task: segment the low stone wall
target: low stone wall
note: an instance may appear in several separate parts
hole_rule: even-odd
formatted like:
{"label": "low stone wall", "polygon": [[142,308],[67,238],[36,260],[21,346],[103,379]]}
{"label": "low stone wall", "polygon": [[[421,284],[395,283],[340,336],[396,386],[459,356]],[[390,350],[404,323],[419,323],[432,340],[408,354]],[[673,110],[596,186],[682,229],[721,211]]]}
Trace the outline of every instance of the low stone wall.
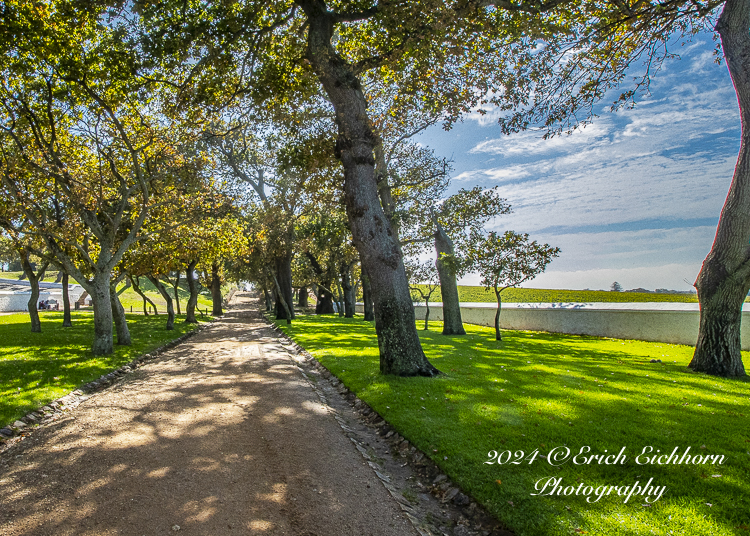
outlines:
{"label": "low stone wall", "polygon": [[21,292],[16,293],[10,292],[0,293],[0,312],[14,312],[27,311],[30,294]]}
{"label": "low stone wall", "polygon": [[[597,303],[579,304],[510,303],[503,304],[499,325],[504,329],[543,331],[691,345],[696,343],[699,325],[699,308],[697,303]],[[462,319],[466,323],[493,327],[496,305],[491,303],[470,303],[461,305]],[[742,350],[750,350],[750,310],[745,306],[742,324]],[[430,304],[430,320],[442,320],[442,303]],[[415,304],[416,319],[424,320],[425,306]],[[362,312],[362,307],[358,303],[356,312]]]}

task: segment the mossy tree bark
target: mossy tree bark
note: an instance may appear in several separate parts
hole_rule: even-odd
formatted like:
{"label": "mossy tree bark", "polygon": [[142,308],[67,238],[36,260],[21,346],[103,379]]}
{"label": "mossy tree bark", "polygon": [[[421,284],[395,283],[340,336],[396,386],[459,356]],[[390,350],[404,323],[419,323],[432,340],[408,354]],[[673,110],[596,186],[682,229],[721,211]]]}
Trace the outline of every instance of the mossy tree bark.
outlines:
{"label": "mossy tree bark", "polygon": [[307,57],[333,105],[338,128],[337,154],[344,167],[344,192],[347,214],[355,245],[361,256],[363,265],[370,277],[375,308],[376,330],[379,345],[381,373],[403,376],[434,376],[440,373],[427,359],[422,349],[416,328],[414,311],[404,267],[401,249],[380,202],[375,173],[374,150],[377,143],[367,111],[367,102],[353,66],[337,53],[331,44],[335,26],[339,21],[322,0],[298,1],[308,18]]}
{"label": "mossy tree bark", "polygon": [[732,182],[720,218],[714,242],[695,283],[701,308],[699,334],[693,358],[689,366],[693,370],[724,377],[745,376],[741,353],[740,327],[743,303],[750,289],[750,32],[750,3],[746,0],[727,0],[716,26],[720,36],[727,66],[737,94],[741,120],[741,144]]}

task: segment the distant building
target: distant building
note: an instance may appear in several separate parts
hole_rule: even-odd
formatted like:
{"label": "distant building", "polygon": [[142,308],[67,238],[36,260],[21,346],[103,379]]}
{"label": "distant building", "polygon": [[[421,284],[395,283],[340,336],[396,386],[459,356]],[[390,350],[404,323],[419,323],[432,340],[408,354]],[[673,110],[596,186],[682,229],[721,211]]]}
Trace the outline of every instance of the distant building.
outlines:
{"label": "distant building", "polygon": [[[30,284],[27,280],[5,279],[0,279],[0,312],[24,312],[28,310],[28,303],[31,293]],[[40,292],[38,300],[40,302],[52,299],[61,303],[63,302],[62,289],[62,284],[56,283],[39,282]],[[68,285],[68,293],[71,303],[76,302],[85,291],[79,284]]]}

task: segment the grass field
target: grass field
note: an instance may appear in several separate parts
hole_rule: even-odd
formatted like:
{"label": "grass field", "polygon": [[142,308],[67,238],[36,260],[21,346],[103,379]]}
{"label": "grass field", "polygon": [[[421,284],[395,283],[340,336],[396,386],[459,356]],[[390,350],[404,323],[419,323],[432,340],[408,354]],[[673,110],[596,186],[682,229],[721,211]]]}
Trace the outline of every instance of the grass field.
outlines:
{"label": "grass field", "polygon": [[[441,324],[434,322],[432,331],[419,331],[427,357],[445,374],[435,379],[385,377],[379,374],[377,343],[373,327],[359,318],[301,316],[290,326],[278,324],[374,409],[519,536],[604,535],[747,535],[750,525],[750,382],[717,378],[689,372],[686,367],[692,355],[692,347],[546,333],[505,331],[503,342],[495,341],[492,329],[467,325],[467,337],[448,337],[440,334]],[[688,455],[715,455],[724,463],[676,464],[648,463],[642,451],[651,447],[654,454],[684,453],[689,446]],[[661,498],[633,495],[628,501],[616,490],[594,502],[601,486],[644,486],[652,478],[652,486],[667,487]],[[591,454],[617,454],[624,446],[625,464],[574,463],[571,458],[589,446]],[[579,495],[545,495],[540,489],[551,478],[561,478],[561,489],[579,489]],[[541,456],[553,452],[565,453],[569,448],[572,456],[557,466]],[[745,353],[746,367],[750,368],[750,357]]]}
{"label": "grass field", "polygon": [[42,325],[42,333],[31,333],[28,314],[0,315],[0,423],[1,427],[92,380],[168,342],[193,329],[195,325],[185,325],[183,317],[178,317],[173,331],[165,331],[166,316],[127,315],[128,323],[132,338],[132,346],[115,346],[115,353],[109,356],[93,357],[90,350],[93,334],[93,314],[86,312],[73,312],[73,328],[62,328],[62,312],[42,312],[40,314]]}
{"label": "grass field", "polygon": [[[582,290],[570,290],[509,288],[502,292],[501,296],[504,302],[542,303],[573,302],[697,302],[697,295],[691,294],[637,293]],[[483,286],[458,286],[460,302],[496,302],[494,291],[487,291]],[[440,302],[442,299],[439,288],[432,297],[431,301]],[[414,293],[413,297],[414,301],[422,301],[418,294]]]}

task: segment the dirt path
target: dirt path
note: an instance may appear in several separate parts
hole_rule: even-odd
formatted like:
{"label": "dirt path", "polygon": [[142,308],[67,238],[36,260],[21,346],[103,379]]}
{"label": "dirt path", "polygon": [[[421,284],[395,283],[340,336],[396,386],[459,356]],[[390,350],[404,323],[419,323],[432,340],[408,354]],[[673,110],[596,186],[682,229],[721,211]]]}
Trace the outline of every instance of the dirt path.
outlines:
{"label": "dirt path", "polygon": [[249,298],[240,296],[240,303],[222,319],[104,391],[97,393],[57,422],[43,426],[4,454],[0,466],[0,534],[5,536],[198,534],[215,536],[236,534],[322,536],[417,535],[413,526],[321,399],[273,332],[251,310]]}

